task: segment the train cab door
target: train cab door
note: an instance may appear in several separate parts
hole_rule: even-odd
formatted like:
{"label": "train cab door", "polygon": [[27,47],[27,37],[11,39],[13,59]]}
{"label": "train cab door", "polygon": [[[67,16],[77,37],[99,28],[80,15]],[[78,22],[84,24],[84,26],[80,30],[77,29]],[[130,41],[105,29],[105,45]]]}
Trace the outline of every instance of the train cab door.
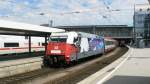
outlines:
{"label": "train cab door", "polygon": [[78,38],[74,38],[74,43],[73,43],[75,47],[76,57],[76,62],[78,60],[78,56],[79,54],[77,53],[80,53],[80,47],[81,37],[76,37]]}

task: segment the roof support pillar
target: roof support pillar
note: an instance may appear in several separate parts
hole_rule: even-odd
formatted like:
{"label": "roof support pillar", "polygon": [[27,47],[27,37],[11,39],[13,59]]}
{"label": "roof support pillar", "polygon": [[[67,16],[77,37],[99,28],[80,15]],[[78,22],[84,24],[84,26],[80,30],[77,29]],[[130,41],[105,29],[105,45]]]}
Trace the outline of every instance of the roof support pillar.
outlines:
{"label": "roof support pillar", "polygon": [[29,34],[29,54],[31,54],[31,36]]}
{"label": "roof support pillar", "polygon": [[47,46],[47,39],[48,35],[45,35],[45,54],[46,56]]}
{"label": "roof support pillar", "polygon": [[96,29],[94,25],[93,28],[93,34],[96,34]]}

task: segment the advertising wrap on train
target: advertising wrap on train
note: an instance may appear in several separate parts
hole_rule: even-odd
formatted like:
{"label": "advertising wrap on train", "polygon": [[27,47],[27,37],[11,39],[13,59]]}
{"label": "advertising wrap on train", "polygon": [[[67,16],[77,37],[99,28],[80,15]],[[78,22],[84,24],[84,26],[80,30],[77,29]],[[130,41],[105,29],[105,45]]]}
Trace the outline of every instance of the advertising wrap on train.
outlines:
{"label": "advertising wrap on train", "polygon": [[89,48],[90,46],[89,50],[92,51],[98,50],[104,48],[104,43],[103,39],[91,38],[93,39],[89,39]]}

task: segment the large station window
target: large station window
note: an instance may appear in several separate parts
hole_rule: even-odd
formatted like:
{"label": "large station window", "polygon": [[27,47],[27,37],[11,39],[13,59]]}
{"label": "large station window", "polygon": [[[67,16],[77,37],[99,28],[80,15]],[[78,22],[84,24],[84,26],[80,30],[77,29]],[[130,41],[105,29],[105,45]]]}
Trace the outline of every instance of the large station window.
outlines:
{"label": "large station window", "polygon": [[19,43],[4,43],[4,47],[19,47]]}

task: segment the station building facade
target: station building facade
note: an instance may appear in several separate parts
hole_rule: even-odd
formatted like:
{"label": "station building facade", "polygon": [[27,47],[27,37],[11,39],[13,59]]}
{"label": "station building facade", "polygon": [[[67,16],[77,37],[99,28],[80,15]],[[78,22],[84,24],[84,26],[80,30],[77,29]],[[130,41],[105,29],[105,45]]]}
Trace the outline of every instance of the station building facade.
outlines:
{"label": "station building facade", "polygon": [[150,46],[150,5],[148,4],[138,4],[136,5],[135,6],[134,21],[134,38],[136,42],[136,45],[139,46],[140,46],[141,42],[142,41],[143,41],[145,46]]}
{"label": "station building facade", "polygon": [[[131,26],[132,27],[125,25],[81,25],[79,26],[55,26],[56,28],[65,29],[67,31],[73,31],[84,32],[91,33],[99,35],[106,37],[108,37],[118,40],[119,42],[124,41],[126,43],[130,43],[133,39],[133,27]],[[41,26],[48,26],[48,24],[44,24]]]}

